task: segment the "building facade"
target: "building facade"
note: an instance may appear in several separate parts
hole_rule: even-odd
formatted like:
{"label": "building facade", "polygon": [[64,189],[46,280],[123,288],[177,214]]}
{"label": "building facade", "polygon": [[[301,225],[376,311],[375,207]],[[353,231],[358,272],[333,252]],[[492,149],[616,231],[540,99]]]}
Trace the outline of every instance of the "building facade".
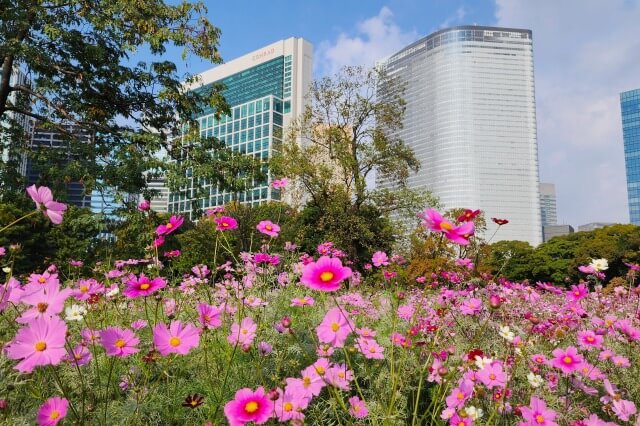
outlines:
{"label": "building facade", "polygon": [[549,225],[557,225],[557,213],[556,198],[555,185],[550,183],[540,183],[540,196],[541,218],[542,227]]}
{"label": "building facade", "polygon": [[559,236],[566,235],[574,233],[574,228],[570,225],[561,225],[552,224],[543,226],[543,242],[548,242],[551,238]]}
{"label": "building facade", "polygon": [[[223,83],[225,87],[223,93],[231,109],[231,115],[216,119],[212,110],[207,110],[198,118],[201,136],[217,138],[235,151],[263,159],[269,159],[282,143],[283,133],[290,121],[302,113],[306,104],[305,96],[312,79],[312,65],[313,49],[310,43],[300,38],[291,38],[274,43],[200,74],[200,84],[191,90],[202,90],[213,83]],[[169,194],[168,209],[169,213],[179,213],[192,216],[192,201],[197,200],[201,210],[224,204],[232,200],[232,194],[219,190],[214,184],[202,185],[209,196],[197,199],[193,178],[188,187]],[[272,178],[269,174],[267,179],[237,195],[239,202],[257,204],[280,198],[280,191],[269,187]]]}
{"label": "building facade", "polygon": [[[534,246],[542,241],[540,210],[537,139],[532,35],[530,30],[473,26],[463,26],[438,31],[406,47],[383,62],[382,66],[405,85],[406,114],[403,128],[398,135],[415,153],[421,164],[421,170],[408,178],[408,187],[429,190],[440,199],[445,208],[470,208],[483,210],[487,218],[496,217],[509,219],[510,223],[497,233],[496,239],[529,241]],[[491,235],[497,225],[488,219],[487,235]],[[387,182],[377,181],[379,187],[390,187]]]}
{"label": "building facade", "polygon": [[631,224],[640,225],[640,89],[620,93],[621,113],[626,170],[629,214]]}
{"label": "building facade", "polygon": [[[26,157],[22,151],[18,147],[20,140],[17,144],[15,139],[21,139],[28,140],[31,136],[33,129],[34,121],[31,117],[10,111],[4,113],[0,120],[0,160],[1,164],[0,173],[9,173],[3,168],[11,168],[12,173],[16,173],[21,176],[24,176],[26,172]],[[32,87],[32,84],[26,72],[18,66],[14,66],[10,75],[9,81],[9,85],[13,87],[20,85]],[[7,102],[14,105],[21,102],[16,91],[12,91],[8,97]],[[22,134],[15,134],[19,132]]]}
{"label": "building facade", "polygon": [[578,226],[578,230],[579,232],[586,231],[593,231],[593,230],[602,228],[615,225],[617,223],[605,222],[594,222],[590,223],[581,225]]}

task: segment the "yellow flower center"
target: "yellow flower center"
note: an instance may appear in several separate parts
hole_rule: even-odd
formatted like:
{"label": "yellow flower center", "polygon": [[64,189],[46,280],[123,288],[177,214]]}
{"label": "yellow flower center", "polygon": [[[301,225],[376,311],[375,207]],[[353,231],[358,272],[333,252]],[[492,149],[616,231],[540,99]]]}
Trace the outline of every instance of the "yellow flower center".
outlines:
{"label": "yellow flower center", "polygon": [[197,399],[196,401],[195,399],[191,401],[190,404],[194,407],[196,406],[198,402],[197,403]]}
{"label": "yellow flower center", "polygon": [[274,228],[270,225],[266,225],[265,228],[266,230],[270,231]]}
{"label": "yellow flower center", "polygon": [[222,222],[221,225],[223,227],[229,227],[229,223],[227,222]]}
{"label": "yellow flower center", "polygon": [[325,370],[324,367],[320,366],[316,366],[315,368],[316,372],[320,375],[324,375],[325,374]]}
{"label": "yellow flower center", "polygon": [[150,288],[150,284],[148,283],[144,283],[140,285],[140,289],[142,290],[146,290]]}
{"label": "yellow flower center", "polygon": [[320,280],[323,282],[327,282],[331,281],[334,277],[334,273],[329,271],[325,271],[320,274]]}
{"label": "yellow flower center", "polygon": [[259,406],[257,402],[253,401],[249,401],[245,406],[245,411],[249,413],[253,413],[258,410]]}
{"label": "yellow flower center", "polygon": [[37,306],[38,311],[41,313],[47,312],[46,311],[48,307],[48,304],[46,303],[38,303]]}
{"label": "yellow flower center", "polygon": [[248,330],[246,329],[241,329],[241,333],[244,335],[248,334]]}
{"label": "yellow flower center", "polygon": [[44,351],[47,347],[47,346],[46,342],[42,341],[40,341],[35,344],[35,350],[39,352],[40,352]]}
{"label": "yellow flower center", "polygon": [[181,342],[181,339],[177,337],[173,336],[175,337],[171,337],[169,341],[170,346],[175,347],[179,346]]}
{"label": "yellow flower center", "polygon": [[345,376],[345,373],[341,371],[342,372],[337,373],[338,377],[343,378],[344,380]]}
{"label": "yellow flower center", "polygon": [[115,345],[117,348],[121,348],[125,346],[126,344],[124,340],[120,338],[116,340]]}
{"label": "yellow flower center", "polygon": [[594,337],[590,336],[589,335],[586,339],[587,341],[591,343],[595,341]]}
{"label": "yellow flower center", "polygon": [[89,287],[85,285],[81,286],[79,290],[83,293],[86,293],[88,291]]}
{"label": "yellow flower center", "polygon": [[173,227],[174,226],[170,223],[167,223],[166,226],[167,229],[172,229]]}
{"label": "yellow flower center", "polygon": [[306,376],[302,379],[304,387],[309,387],[311,383],[311,379],[307,376]]}
{"label": "yellow flower center", "polygon": [[453,229],[453,228],[452,224],[446,221],[442,221],[444,222],[441,222],[440,227],[443,231],[444,230],[448,231]]}
{"label": "yellow flower center", "polygon": [[355,405],[354,404],[353,409],[355,412],[359,412],[360,411],[360,407],[359,405]]}
{"label": "yellow flower center", "polygon": [[571,364],[573,362],[573,358],[570,357],[570,356],[566,356],[563,358],[563,362],[566,364]]}
{"label": "yellow flower center", "polygon": [[59,411],[58,410],[54,410],[49,414],[50,419],[54,420],[58,418],[60,415]]}
{"label": "yellow flower center", "polygon": [[74,354],[75,361],[76,360],[81,360],[82,358],[83,357],[79,354]]}
{"label": "yellow flower center", "polygon": [[209,322],[211,319],[212,318],[208,315],[204,315],[203,320],[204,318],[205,322]]}
{"label": "yellow flower center", "polygon": [[370,347],[369,350],[370,353],[376,353],[376,348],[374,347]]}
{"label": "yellow flower center", "polygon": [[39,279],[38,277],[38,281],[40,284],[44,284],[46,281],[46,279],[44,277],[40,277]]}
{"label": "yellow flower center", "polygon": [[459,400],[463,400],[464,398],[464,393],[460,392],[458,392],[456,396],[457,399]]}
{"label": "yellow flower center", "polygon": [[541,363],[543,363],[544,359],[541,357],[537,357],[536,360],[536,362]]}
{"label": "yellow flower center", "polygon": [[574,294],[575,296],[579,296],[580,294],[580,292],[579,291],[575,291]]}
{"label": "yellow flower center", "polygon": [[338,323],[335,322],[331,324],[331,328],[333,332],[337,332],[338,331],[340,327]]}
{"label": "yellow flower center", "polygon": [[458,423],[458,426],[465,426],[465,423],[462,421]]}
{"label": "yellow flower center", "polygon": [[535,417],[536,421],[538,424],[542,424],[545,423],[545,420],[543,416],[539,414]]}
{"label": "yellow flower center", "polygon": [[285,402],[283,406],[284,411],[289,412],[293,410],[293,404],[289,402]]}
{"label": "yellow flower center", "polygon": [[489,375],[489,377],[491,380],[495,380],[496,379],[496,375],[492,373]]}

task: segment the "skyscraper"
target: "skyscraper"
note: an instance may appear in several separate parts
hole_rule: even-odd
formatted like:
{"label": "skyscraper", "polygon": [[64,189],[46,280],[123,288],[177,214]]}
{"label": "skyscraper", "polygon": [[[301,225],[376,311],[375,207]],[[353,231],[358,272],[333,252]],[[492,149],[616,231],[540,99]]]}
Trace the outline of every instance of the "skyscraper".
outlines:
{"label": "skyscraper", "polygon": [[635,89],[620,94],[621,113],[626,170],[629,213],[631,224],[640,225],[640,89]]}
{"label": "skyscraper", "polygon": [[[264,159],[270,158],[283,137],[283,130],[291,120],[303,112],[306,92],[312,77],[312,45],[302,38],[291,38],[274,43],[202,73],[200,85],[195,90],[216,83],[223,83],[225,87],[223,93],[231,108],[231,115],[217,120],[211,110],[207,110],[198,118],[201,136],[217,138],[236,151]],[[192,202],[196,197],[192,178],[189,186],[178,192],[170,192],[168,208],[171,213],[192,214]],[[268,187],[272,177],[268,176],[268,180],[253,188],[249,188],[239,195],[239,202],[255,204],[279,198],[279,191]],[[203,209],[229,202],[233,196],[229,193],[221,191],[214,185],[203,185],[210,195],[197,200]]]}
{"label": "skyscraper", "polygon": [[[24,142],[27,144],[33,130],[34,121],[31,117],[11,111],[7,111],[0,118],[0,178],[4,182],[8,175],[21,178],[26,172],[26,157],[20,148]],[[14,66],[10,75],[9,85],[13,87],[20,85],[29,86],[33,86],[27,74],[24,70],[17,66]],[[8,95],[7,103],[15,105],[25,101],[15,90]],[[15,179],[9,178],[9,181],[15,181]]]}
{"label": "skyscraper", "polygon": [[[431,190],[447,208],[465,207],[483,210],[487,218],[494,217],[509,219],[510,223],[502,228],[495,238],[505,240],[523,240],[535,245],[541,243],[541,230],[533,59],[532,34],[530,30],[473,26],[461,26],[438,31],[406,47],[390,57],[382,64],[390,75],[397,76],[406,86],[404,97],[407,103],[404,124],[398,135],[414,151],[422,166],[421,170],[408,178],[408,186],[415,189]],[[492,234],[497,225],[488,220],[488,235]],[[389,187],[389,182],[378,182],[379,187]]]}
{"label": "skyscraper", "polygon": [[557,225],[557,215],[556,198],[555,185],[551,183],[540,183],[540,194],[541,216],[541,222],[543,227],[549,225]]}

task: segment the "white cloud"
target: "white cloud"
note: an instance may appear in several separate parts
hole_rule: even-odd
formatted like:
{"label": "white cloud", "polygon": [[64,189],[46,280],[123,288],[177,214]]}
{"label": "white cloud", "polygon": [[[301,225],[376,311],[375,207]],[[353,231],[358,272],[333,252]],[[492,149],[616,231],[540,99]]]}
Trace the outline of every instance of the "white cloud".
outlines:
{"label": "white cloud", "polygon": [[452,26],[453,25],[458,23],[463,22],[464,19],[466,15],[466,10],[464,6],[460,6],[455,12],[455,13],[447,18],[440,24],[439,29],[441,29]]}
{"label": "white cloud", "polygon": [[417,39],[419,34],[414,30],[405,32],[394,21],[392,11],[385,5],[376,16],[367,19],[356,24],[356,30],[354,34],[340,33],[335,41],[324,41],[319,45],[316,63],[318,75],[330,75],[336,73],[341,67],[349,65],[359,65],[372,66],[377,61],[399,50]]}
{"label": "white cloud", "polygon": [[496,17],[498,26],[528,28],[533,31],[538,121],[538,136],[541,179],[556,184],[559,220],[576,225],[594,221],[627,222],[626,182],[619,101],[619,92],[640,87],[640,1],[610,0],[565,0],[560,2],[553,0],[496,0]]}

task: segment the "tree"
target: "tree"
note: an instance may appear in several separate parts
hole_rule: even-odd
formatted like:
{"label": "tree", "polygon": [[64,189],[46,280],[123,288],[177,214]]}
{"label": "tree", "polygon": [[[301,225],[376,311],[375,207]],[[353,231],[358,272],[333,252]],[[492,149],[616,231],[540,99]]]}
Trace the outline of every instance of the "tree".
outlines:
{"label": "tree", "polygon": [[505,277],[510,280],[519,281],[532,278],[531,272],[534,249],[528,242],[522,241],[500,241],[491,245],[491,251],[486,263],[494,274]]}
{"label": "tree", "polygon": [[[181,143],[168,144],[173,134],[181,134],[183,121],[188,122],[207,106],[216,113],[229,112],[218,85],[212,85],[203,90],[188,90],[195,81],[194,76],[178,74],[176,64],[164,58],[170,48],[181,48],[183,57],[194,55],[215,63],[221,63],[218,47],[220,31],[203,16],[206,10],[202,2],[167,4],[162,0],[98,0],[91,2],[80,0],[57,1],[51,0],[0,0],[0,121],[11,113],[25,115],[66,135],[69,141],[68,162],[52,180],[81,181],[87,189],[104,186],[116,187],[123,192],[135,193],[145,186],[144,171],[167,167],[153,156],[163,147],[176,158],[180,153]],[[72,124],[92,132],[95,143],[81,143],[63,124]],[[26,68],[33,84],[11,84],[10,77],[16,66]],[[148,52],[152,60],[145,62],[135,56],[140,52]],[[23,189],[4,186],[3,197]]]}

